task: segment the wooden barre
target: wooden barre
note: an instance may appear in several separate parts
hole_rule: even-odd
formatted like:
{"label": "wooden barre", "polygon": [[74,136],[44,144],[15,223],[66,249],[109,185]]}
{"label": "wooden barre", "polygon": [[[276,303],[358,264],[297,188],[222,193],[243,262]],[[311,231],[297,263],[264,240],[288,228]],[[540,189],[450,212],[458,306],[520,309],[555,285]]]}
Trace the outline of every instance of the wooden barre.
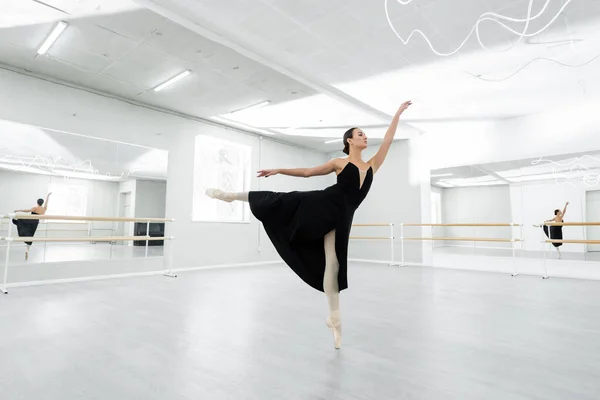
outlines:
{"label": "wooden barre", "polygon": [[485,238],[463,237],[405,237],[401,239],[408,240],[437,240],[460,241],[470,241],[493,242],[508,242],[506,243],[515,242],[519,242],[523,239],[513,239],[491,238]]}
{"label": "wooden barre", "polygon": [[380,227],[387,226],[387,227],[395,225],[392,223],[383,224],[385,223],[379,223],[377,224],[352,224],[353,227]]}
{"label": "wooden barre", "polygon": [[394,239],[391,237],[383,237],[365,236],[352,236],[348,237],[351,239],[368,240],[387,240]]}
{"label": "wooden barre", "polygon": [[101,242],[124,241],[147,241],[170,240],[174,238],[170,237],[159,237],[137,236],[122,236],[118,237],[95,237],[73,238],[52,238],[30,237],[4,237],[0,238],[2,240],[11,240],[17,242]]}
{"label": "wooden barre", "polygon": [[[95,221],[118,222],[172,222],[174,219],[160,218],[140,218],[118,217],[96,217],[74,216],[46,215],[39,215],[23,214],[21,215],[16,215],[12,218],[19,220],[58,220],[81,221]],[[11,218],[8,216],[2,216],[5,218]]]}
{"label": "wooden barre", "polygon": [[522,226],[521,224],[507,223],[486,223],[482,224],[466,223],[457,223],[453,224],[403,224],[406,228],[407,226],[414,227],[437,227],[435,226],[442,227],[505,227]]}
{"label": "wooden barre", "polygon": [[600,244],[600,240],[563,240],[553,239],[549,239],[544,242],[549,243],[553,243],[582,244]]}
{"label": "wooden barre", "polygon": [[561,222],[563,223],[557,222],[546,222],[542,225],[551,226],[600,226],[600,222]]}

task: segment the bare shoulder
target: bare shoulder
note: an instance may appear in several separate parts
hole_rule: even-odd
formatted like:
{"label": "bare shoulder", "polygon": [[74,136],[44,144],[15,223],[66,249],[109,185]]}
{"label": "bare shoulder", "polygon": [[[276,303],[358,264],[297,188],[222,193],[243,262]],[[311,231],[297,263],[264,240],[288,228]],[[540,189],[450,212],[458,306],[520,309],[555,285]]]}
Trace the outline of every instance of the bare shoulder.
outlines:
{"label": "bare shoulder", "polygon": [[334,158],[330,160],[334,168],[336,174],[339,174],[347,164],[348,160],[345,158]]}

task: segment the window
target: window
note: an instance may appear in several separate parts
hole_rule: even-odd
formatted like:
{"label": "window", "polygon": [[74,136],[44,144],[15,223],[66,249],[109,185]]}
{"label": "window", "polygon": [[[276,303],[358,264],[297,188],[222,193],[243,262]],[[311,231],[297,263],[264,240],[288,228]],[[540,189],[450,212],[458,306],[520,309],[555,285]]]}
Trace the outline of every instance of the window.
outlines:
{"label": "window", "polygon": [[251,147],[205,135],[198,135],[195,139],[195,148],[193,194],[193,211],[192,220],[197,221],[234,222],[248,222],[250,215],[248,203],[235,201],[230,203],[214,200],[205,195],[206,188],[217,188],[229,192],[239,192],[248,191],[250,187],[251,169]]}
{"label": "window", "polygon": [[[65,183],[55,183],[50,185],[50,192],[52,192],[49,202],[49,206],[47,211],[47,215],[87,216],[87,186]],[[55,222],[70,222],[85,223],[85,221],[57,221]]]}

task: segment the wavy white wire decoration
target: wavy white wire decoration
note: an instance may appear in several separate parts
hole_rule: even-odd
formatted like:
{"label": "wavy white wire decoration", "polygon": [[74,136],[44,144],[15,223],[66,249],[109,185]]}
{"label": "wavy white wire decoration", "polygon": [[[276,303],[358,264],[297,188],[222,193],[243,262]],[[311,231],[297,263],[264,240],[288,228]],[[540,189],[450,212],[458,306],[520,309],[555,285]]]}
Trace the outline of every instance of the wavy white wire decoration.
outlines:
{"label": "wavy white wire decoration", "polygon": [[532,161],[531,165],[536,165],[542,162],[550,163],[556,166],[552,171],[556,183],[560,185],[562,183],[567,183],[573,186],[578,186],[568,179],[564,181],[559,181],[559,177],[557,175],[560,173],[564,173],[564,171],[557,171],[557,167],[563,168],[572,165],[568,172],[572,174],[575,169],[582,172],[584,176],[579,179],[586,187],[593,187],[600,184],[600,174],[593,172],[584,172],[590,168],[580,162],[584,159],[590,159],[599,164],[600,166],[600,159],[588,155],[584,155],[566,163],[562,163],[547,159],[545,160],[543,156],[536,160]]}
{"label": "wavy white wire decoration", "polygon": [[487,78],[468,72],[466,73],[476,78],[488,82],[501,82],[506,80],[514,76],[533,63],[537,61],[545,61],[555,63],[562,66],[566,67],[575,68],[579,68],[587,65],[600,58],[600,53],[591,59],[583,63],[579,64],[569,64],[553,59],[542,57],[537,57],[531,60],[512,73],[502,78],[494,79]]}
{"label": "wavy white wire decoration", "polygon": [[[452,51],[447,53],[443,53],[436,50],[426,35],[420,30],[413,30],[410,34],[407,39],[402,38],[394,27],[389,15],[388,6],[388,0],[384,0],[385,13],[389,26],[398,38],[406,45],[412,38],[416,34],[420,34],[434,53],[439,56],[450,56],[458,52],[466,43],[471,36],[475,33],[478,41],[482,48],[491,52],[498,52],[490,49],[485,46],[481,39],[479,31],[479,24],[484,21],[491,21],[496,23],[507,30],[519,36],[518,40],[507,49],[501,51],[503,52],[511,49],[525,37],[530,37],[535,36],[541,33],[551,26],[560,15],[565,8],[570,4],[572,0],[567,0],[556,14],[544,27],[533,33],[528,33],[529,23],[542,15],[548,7],[550,0],[546,0],[546,2],[538,14],[531,16],[531,12],[534,0],[529,0],[527,18],[514,18],[491,12],[487,12],[481,15],[459,47]],[[499,20],[521,23],[525,21],[525,26],[522,32],[517,32]],[[403,5],[409,4],[412,0],[398,2]]]}

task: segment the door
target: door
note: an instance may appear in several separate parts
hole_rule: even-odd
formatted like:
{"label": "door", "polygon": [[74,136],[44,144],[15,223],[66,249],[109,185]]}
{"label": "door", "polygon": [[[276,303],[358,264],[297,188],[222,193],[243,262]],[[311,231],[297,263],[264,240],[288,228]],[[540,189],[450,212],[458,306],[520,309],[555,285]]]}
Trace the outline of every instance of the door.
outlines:
{"label": "door", "polygon": [[[587,191],[586,194],[586,222],[600,222],[600,191]],[[586,239],[591,240],[600,240],[600,226],[587,226],[586,229]],[[587,252],[600,252],[600,245],[594,244],[587,244]]]}
{"label": "door", "polygon": [[[131,217],[131,192],[127,192],[119,194],[119,217]],[[130,222],[117,222],[116,236],[131,236],[133,232],[130,232]],[[118,244],[123,245],[128,245],[132,243],[132,242],[119,241]]]}
{"label": "door", "polygon": [[[442,217],[441,212],[442,214],[441,207],[442,209],[441,200],[441,193],[435,192],[431,192],[431,224],[438,224],[442,223]],[[432,241],[432,247],[440,246],[444,246],[444,241]],[[432,227],[431,232],[435,233],[436,229]],[[441,230],[437,230],[438,232]]]}

